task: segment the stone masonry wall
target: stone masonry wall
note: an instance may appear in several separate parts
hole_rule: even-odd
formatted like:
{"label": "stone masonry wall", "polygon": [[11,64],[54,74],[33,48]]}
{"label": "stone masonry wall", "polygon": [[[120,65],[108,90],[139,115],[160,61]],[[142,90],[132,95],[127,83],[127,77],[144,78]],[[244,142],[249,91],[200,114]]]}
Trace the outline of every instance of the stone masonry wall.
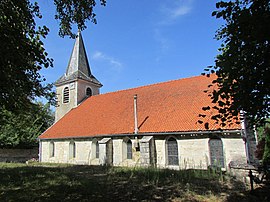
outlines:
{"label": "stone masonry wall", "polygon": [[69,146],[70,140],[63,140],[61,141],[54,141],[55,147],[55,153],[54,157],[50,157],[49,154],[49,147],[50,141],[42,141],[41,146],[41,152],[42,156],[41,158],[41,162],[61,163],[82,164],[96,164],[94,160],[95,159],[91,159],[91,151],[92,141],[87,140],[81,141],[74,141],[76,146],[76,157],[74,158],[70,158],[69,155]]}
{"label": "stone masonry wall", "polygon": [[28,160],[34,159],[38,159],[38,148],[35,148],[31,149],[0,149],[0,162],[25,162]]}
{"label": "stone masonry wall", "polygon": [[[177,140],[178,146],[179,166],[168,166],[166,158],[167,154],[166,153],[166,140],[155,139],[156,152],[157,158],[157,166],[162,168],[169,167],[176,169],[188,169],[192,168],[199,169],[206,169],[210,165],[209,144],[208,146],[209,138],[204,138],[202,139],[189,139]],[[246,160],[246,156],[244,143],[241,138],[222,138],[224,155],[225,159],[225,167],[227,167],[230,161],[235,160],[243,162],[247,161]]]}
{"label": "stone masonry wall", "polygon": [[[205,169],[210,165],[209,144],[209,138],[187,139],[177,139],[179,160],[179,166],[167,166],[166,142],[166,138],[162,138],[153,137],[154,145],[153,154],[155,154],[154,161],[157,167],[165,168],[167,167],[175,169],[188,169],[192,168],[199,169]],[[84,140],[74,140],[76,147],[76,158],[69,158],[69,144],[72,140],[61,140],[55,141],[55,157],[49,157],[49,145],[50,141],[42,141],[41,152],[42,154],[41,161],[44,162],[65,163],[80,164],[99,165],[101,163],[100,159],[93,158],[92,149],[92,142],[89,138]],[[141,151],[136,151],[135,144],[135,139],[131,139],[133,147],[132,148],[132,159],[126,159],[124,141],[122,137],[118,139],[111,139],[109,149],[106,153],[110,153],[108,157],[111,159],[114,166],[140,166],[141,162]],[[222,138],[225,167],[233,160],[236,161],[246,162],[246,155],[244,143],[241,138],[233,138],[225,137],[227,138]],[[153,148],[148,145],[147,148]]]}
{"label": "stone masonry wall", "polygon": [[[55,121],[57,121],[60,119],[68,112],[73,108],[77,106],[77,93],[76,95],[77,82],[73,82],[62,86],[57,87],[56,89],[57,101],[57,105],[55,113]],[[63,91],[65,87],[68,87],[69,89],[69,102],[67,103],[63,103]]]}
{"label": "stone masonry wall", "polygon": [[244,142],[242,139],[224,138],[223,140],[222,138],[224,154],[225,158],[225,165],[228,166],[228,165],[231,161],[235,161],[243,163],[246,163],[247,160],[246,155],[245,147]]}

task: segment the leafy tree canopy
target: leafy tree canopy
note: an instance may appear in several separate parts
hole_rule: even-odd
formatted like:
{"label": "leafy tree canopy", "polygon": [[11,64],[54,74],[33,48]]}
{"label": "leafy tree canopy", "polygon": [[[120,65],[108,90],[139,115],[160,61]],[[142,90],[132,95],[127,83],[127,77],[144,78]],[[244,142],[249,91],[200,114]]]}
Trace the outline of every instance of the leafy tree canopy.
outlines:
{"label": "leafy tree canopy", "polygon": [[220,52],[215,61],[215,65],[205,69],[208,77],[211,73],[215,73],[218,77],[212,82],[219,87],[211,91],[209,90],[212,100],[217,106],[218,114],[213,115],[212,118],[224,126],[226,121],[239,120],[238,114],[240,110],[244,111],[252,124],[261,125],[266,122],[266,118],[270,115],[270,47],[270,4],[269,0],[237,0],[233,1],[221,1],[216,4],[217,11],[213,11],[212,15],[216,17],[225,20],[225,24],[216,32],[216,39],[222,41]]}
{"label": "leafy tree canopy", "polygon": [[[42,77],[39,72],[41,68],[53,66],[53,61],[48,55],[43,46],[44,45],[42,41],[50,30],[45,26],[37,26],[36,19],[42,17],[39,11],[39,7],[37,3],[33,3],[29,0],[0,0],[0,42],[1,46],[0,53],[0,107],[13,112],[23,110],[27,110],[31,105],[31,101],[36,97],[44,97],[51,101],[54,99],[54,93],[51,92],[52,84],[44,85],[45,78]],[[59,31],[60,36],[68,35],[74,37],[72,29],[72,24],[77,24],[78,29],[82,30],[86,28],[85,21],[90,20],[96,24],[95,15],[92,8],[96,5],[96,0],[54,0],[57,12],[54,18],[59,19],[60,26]],[[100,0],[101,4],[105,6],[106,0]]]}
{"label": "leafy tree canopy", "polygon": [[53,124],[54,120],[54,115],[50,109],[50,103],[45,104],[45,105],[39,102],[31,105],[30,110],[23,112],[19,113],[15,113],[2,108],[0,111],[0,148],[25,148],[30,147],[37,146],[38,140],[37,142],[37,137],[49,127]]}
{"label": "leafy tree canopy", "polygon": [[258,138],[258,142],[256,152],[256,157],[260,160],[262,160],[262,163],[265,165],[270,165],[270,119],[267,119],[268,123],[267,123],[263,126],[260,127],[256,129]]}
{"label": "leafy tree canopy", "polygon": [[[72,24],[76,24],[79,30],[83,30],[87,27],[86,26],[85,22],[89,20],[95,24],[97,23],[96,16],[96,15],[93,10],[96,5],[96,1],[94,0],[54,0],[54,4],[56,5],[57,15],[56,13],[55,18],[60,20],[60,24],[59,35],[63,37],[67,35],[73,37],[74,39],[75,35],[72,29]],[[100,0],[101,5],[105,6],[106,4],[106,0]]]}
{"label": "leafy tree canopy", "polygon": [[264,131],[265,140],[265,144],[263,156],[263,164],[266,165],[270,165],[270,128],[268,127],[266,127]]}
{"label": "leafy tree canopy", "polygon": [[43,66],[46,67],[52,66],[52,60],[47,57],[47,53],[45,52],[41,38],[46,36],[48,32],[48,28],[44,26],[42,27],[36,27],[35,17],[41,18],[37,4],[32,4],[25,0],[20,1],[2,0],[0,3],[0,42],[1,46],[0,53],[0,78],[1,82],[0,89],[0,104],[9,110],[13,110],[24,109],[30,107],[30,101],[36,96],[45,96],[50,97],[50,90],[51,86],[44,86],[41,84],[44,79],[40,76],[39,71]]}

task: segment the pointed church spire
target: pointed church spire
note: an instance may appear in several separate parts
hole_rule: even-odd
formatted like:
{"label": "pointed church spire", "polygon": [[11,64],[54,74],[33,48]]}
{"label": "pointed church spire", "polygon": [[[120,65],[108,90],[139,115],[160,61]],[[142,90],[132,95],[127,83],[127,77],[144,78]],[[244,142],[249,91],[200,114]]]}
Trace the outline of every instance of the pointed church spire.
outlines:
{"label": "pointed church spire", "polygon": [[71,56],[69,62],[66,72],[66,75],[70,75],[76,72],[76,71],[80,71],[82,73],[86,76],[90,77],[91,75],[90,67],[88,61],[84,45],[81,33],[79,30],[78,32]]}
{"label": "pointed church spire", "polygon": [[86,51],[84,45],[83,40],[80,29],[77,34],[76,38],[72,52],[70,58],[66,71],[65,75],[64,75],[59,79],[56,81],[55,85],[57,85],[74,80],[79,79],[90,81],[98,85],[102,86],[102,84],[92,75],[87,57]]}

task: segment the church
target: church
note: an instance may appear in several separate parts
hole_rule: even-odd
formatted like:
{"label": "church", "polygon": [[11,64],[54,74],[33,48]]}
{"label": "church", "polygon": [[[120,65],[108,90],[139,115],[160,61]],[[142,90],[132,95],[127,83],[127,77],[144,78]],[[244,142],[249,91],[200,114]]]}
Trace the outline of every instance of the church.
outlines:
{"label": "church", "polygon": [[212,112],[207,112],[205,119],[209,124],[209,129],[205,129],[204,125],[197,122],[202,118],[198,115],[205,113],[202,108],[206,106],[213,106],[210,97],[204,92],[215,76],[197,76],[108,93],[100,94],[101,82],[95,77],[91,71],[80,31],[77,36],[65,74],[55,82],[57,98],[57,104],[55,115],[55,122],[52,126],[39,136],[39,162],[64,163],[90,165],[135,166],[152,166],[160,168],[185,169],[192,168],[205,169],[211,166],[217,166],[227,169],[230,162],[250,163],[254,161],[254,154],[256,143],[254,132],[246,127],[245,122],[233,124],[222,128],[210,118]]}

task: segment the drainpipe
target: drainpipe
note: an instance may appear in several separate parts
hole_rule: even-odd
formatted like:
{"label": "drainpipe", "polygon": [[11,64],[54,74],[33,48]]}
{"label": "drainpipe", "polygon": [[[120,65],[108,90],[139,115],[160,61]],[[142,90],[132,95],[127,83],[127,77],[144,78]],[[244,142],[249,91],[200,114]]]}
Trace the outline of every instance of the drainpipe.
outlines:
{"label": "drainpipe", "polygon": [[137,94],[135,94],[134,97],[134,133],[137,134],[138,134],[138,123],[137,108]]}
{"label": "drainpipe", "polygon": [[139,147],[139,143],[138,140],[137,135],[139,131],[138,126],[138,120],[137,105],[137,94],[135,94],[134,97],[134,134],[136,135],[135,137],[135,141],[134,145],[136,149]]}

